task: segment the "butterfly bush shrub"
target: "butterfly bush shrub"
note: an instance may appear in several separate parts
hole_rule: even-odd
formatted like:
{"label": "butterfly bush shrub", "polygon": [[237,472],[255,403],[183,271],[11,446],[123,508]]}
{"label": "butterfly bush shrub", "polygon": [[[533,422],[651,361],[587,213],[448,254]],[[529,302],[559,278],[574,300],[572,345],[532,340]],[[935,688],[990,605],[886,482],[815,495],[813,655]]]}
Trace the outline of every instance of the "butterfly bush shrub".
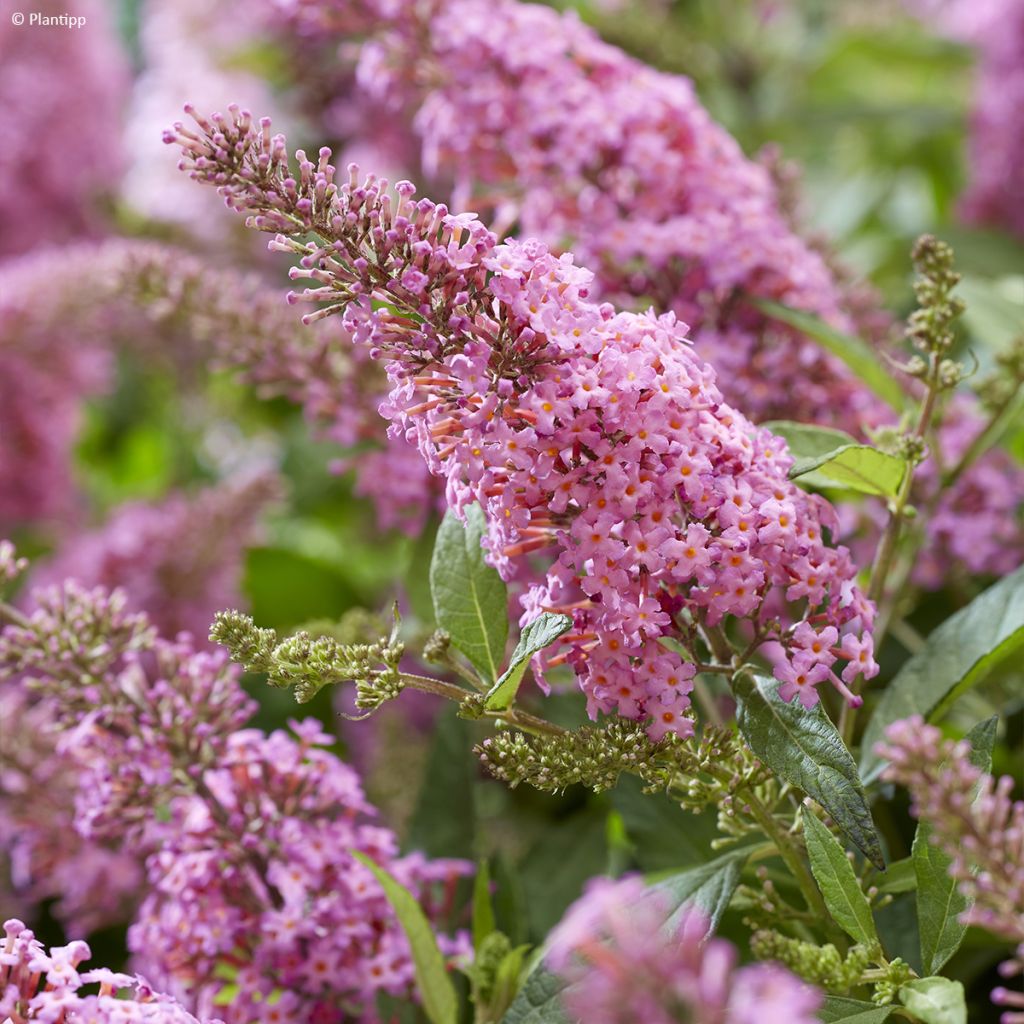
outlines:
{"label": "butterfly bush shrub", "polygon": [[[48,108],[84,156],[63,164],[60,204],[47,200],[49,147],[10,201],[0,251],[0,527],[0,611],[0,1014],[13,1020],[490,1024],[767,1024],[1024,1022],[1018,654],[1024,634],[1019,420],[1024,341],[967,353],[961,317],[1006,335],[1010,316],[980,317],[948,245],[928,234],[913,247],[915,307],[891,312],[826,245],[802,235],[794,176],[777,148],[751,160],[699,100],[694,84],[611,47],[575,15],[513,0],[278,0],[228,8],[154,2],[121,14],[144,70],[130,96],[89,97],[96,45],[57,61],[39,97],[62,96],[81,67],[82,93]],[[132,431],[134,372],[169,380],[175,445],[198,448],[188,473],[160,453],[161,485],[140,487],[129,458],[96,474],[96,452],[75,448],[84,421]],[[338,146],[290,153],[269,122],[234,104],[167,130],[184,176],[152,127],[192,88],[204,106],[238,97]],[[271,242],[260,257],[211,203],[217,193]],[[256,458],[210,453],[253,429],[274,438]],[[110,124],[114,101],[129,114],[121,144]],[[786,5],[766,5],[753,19],[787,19]],[[1011,103],[1002,107],[1000,140],[1011,138]],[[317,475],[332,454],[344,480]],[[292,417],[299,404],[322,447]]]}

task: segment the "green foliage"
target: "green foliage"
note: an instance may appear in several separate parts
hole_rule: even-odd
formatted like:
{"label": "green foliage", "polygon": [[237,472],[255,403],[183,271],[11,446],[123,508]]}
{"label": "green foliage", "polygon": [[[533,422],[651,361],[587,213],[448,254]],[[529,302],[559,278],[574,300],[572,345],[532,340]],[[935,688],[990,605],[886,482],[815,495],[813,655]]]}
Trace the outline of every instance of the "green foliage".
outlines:
{"label": "green foliage", "polygon": [[855,941],[871,949],[878,946],[878,939],[870,906],[844,850],[826,826],[806,809],[802,816],[804,835],[813,874],[833,918]]}
{"label": "green foliage", "polygon": [[[925,972],[935,975],[959,948],[967,929],[959,918],[971,906],[971,902],[959,889],[959,884],[950,871],[952,859],[930,841],[932,829],[928,821],[922,820],[918,826],[913,843],[912,856],[917,885],[917,908],[920,932],[921,956]],[[979,724],[967,737],[971,744],[970,761],[983,772],[989,772],[996,732],[997,720],[993,718]]]}
{"label": "green foliage", "polygon": [[438,946],[429,922],[414,897],[385,871],[360,851],[352,851],[354,857],[372,872],[382,887],[396,915],[409,943],[414,963],[417,987],[426,1013],[432,1024],[458,1024],[458,1003],[456,993],[448,974],[444,958]]}
{"label": "green foliage", "polygon": [[410,822],[405,844],[407,849],[424,851],[428,856],[472,858],[476,851],[476,819],[474,785],[477,772],[470,751],[472,745],[469,724],[458,717],[454,707],[447,706],[438,715],[417,802]]}
{"label": "green foliage", "polygon": [[964,988],[960,982],[940,977],[928,977],[909,981],[900,988],[899,997],[902,1004],[924,1024],[967,1024],[967,1015]]}
{"label": "green foliage", "polygon": [[861,775],[869,783],[880,774],[884,765],[874,748],[882,739],[887,725],[916,713],[928,718],[937,718],[960,696],[983,679],[999,664],[1024,645],[1024,570],[1023,566],[991,586],[968,605],[950,617],[932,632],[924,649],[908,660],[887,687],[869,721],[862,743]]}
{"label": "green foliage", "polygon": [[662,878],[653,885],[652,889],[667,896],[667,903],[673,910],[664,925],[671,930],[688,907],[695,906],[700,908],[710,920],[712,930],[716,929],[739,883],[743,866],[750,854],[750,849],[731,850],[707,863]]}
{"label": "green foliage", "polygon": [[832,428],[786,420],[764,421],[762,426],[785,439],[791,454],[797,461],[826,455],[843,446],[857,443],[855,438],[843,431]]}
{"label": "green foliage", "polygon": [[889,1019],[893,1008],[889,1006],[878,1006],[858,1000],[833,996],[826,998],[824,1005],[818,1014],[823,1024],[835,1024],[839,1022],[846,1024],[881,1024]]}
{"label": "green foliage", "polygon": [[539,964],[529,975],[503,1019],[501,1024],[572,1024],[562,1008],[562,996],[564,986],[558,977]]}
{"label": "green foliage", "polygon": [[537,653],[554,642],[572,627],[572,619],[567,615],[544,613],[525,627],[513,652],[508,667],[497,680],[486,696],[485,707],[489,710],[505,710],[512,704],[532,657]]}
{"label": "green foliage", "polygon": [[772,679],[752,673],[742,673],[734,682],[739,730],[755,754],[778,775],[815,799],[830,815],[841,832],[877,866],[882,868],[884,861],[877,834],[854,761],[835,727],[819,705],[807,710],[797,701],[786,703],[777,694],[778,684]]}
{"label": "green foliage", "polygon": [[848,444],[821,455],[798,459],[789,472],[790,479],[799,480],[802,485],[821,488],[838,487],[886,498],[893,498],[897,495],[908,468],[906,460],[868,445]]}
{"label": "green foliage", "polygon": [[496,571],[485,562],[482,542],[487,530],[483,512],[476,504],[465,509],[466,523],[460,522],[451,511],[447,513],[438,531],[430,567],[430,582],[437,624],[450,635],[452,642],[468,659],[489,684],[497,680],[503,663],[508,632],[508,612],[506,588]]}

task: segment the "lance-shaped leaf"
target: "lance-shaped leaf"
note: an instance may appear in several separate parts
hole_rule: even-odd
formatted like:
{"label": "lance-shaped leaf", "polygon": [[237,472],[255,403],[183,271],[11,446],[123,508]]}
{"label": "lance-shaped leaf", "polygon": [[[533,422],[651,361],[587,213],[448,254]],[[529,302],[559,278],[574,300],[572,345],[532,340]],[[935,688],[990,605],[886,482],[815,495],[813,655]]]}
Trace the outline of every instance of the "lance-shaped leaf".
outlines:
{"label": "lance-shaped leaf", "polygon": [[486,681],[490,683],[497,679],[503,661],[508,631],[507,590],[498,573],[485,562],[482,542],[487,530],[484,515],[478,504],[466,507],[466,523],[460,522],[451,511],[447,513],[437,533],[430,569],[430,584],[438,626],[448,632],[455,647],[465,655]]}
{"label": "lance-shaped leaf", "polygon": [[876,1006],[872,1003],[843,997],[828,996],[818,1014],[823,1024],[835,1024],[840,1021],[844,1024],[881,1024],[888,1019],[894,1009],[890,1006]]}
{"label": "lance-shaped leaf", "polygon": [[409,943],[414,965],[417,988],[421,997],[424,1011],[432,1024],[458,1024],[458,1001],[454,987],[448,975],[444,957],[440,950],[431,927],[420,906],[412,894],[362,852],[353,850],[352,855],[373,873],[383,890],[396,915]]}
{"label": "lance-shaped leaf", "polygon": [[474,882],[472,916],[472,933],[474,952],[479,953],[485,939],[496,930],[496,924],[490,888],[490,873],[487,860],[481,860],[478,865]]}
{"label": "lance-shaped leaf", "polygon": [[906,460],[868,445],[858,444],[847,444],[821,455],[798,459],[789,472],[789,478],[808,486],[842,488],[887,498],[894,498],[899,490],[907,470]]}
{"label": "lance-shaped leaf", "polygon": [[762,426],[785,440],[791,456],[796,460],[823,456],[843,446],[858,443],[854,437],[841,430],[786,420],[763,421]]}
{"label": "lance-shaped leaf", "polygon": [[753,753],[778,775],[810,796],[824,808],[843,834],[879,868],[885,867],[878,837],[853,759],[834,725],[823,712],[820,704],[807,710],[798,701],[786,703],[777,694],[778,683],[773,679],[751,673],[742,673],[732,685],[738,703],[737,716],[740,731]]}
{"label": "lance-shaped leaf", "polygon": [[964,987],[960,982],[940,977],[926,977],[912,980],[903,985],[898,992],[901,1003],[925,1024],[967,1024],[967,1014]]}
{"label": "lance-shaped leaf", "polygon": [[1024,566],[989,588],[932,632],[925,647],[906,662],[884,692],[866,728],[862,747],[861,776],[868,783],[881,773],[885,763],[874,750],[890,723],[917,714],[933,719],[941,715],[956,699],[986,676],[999,664],[1024,645]]}
{"label": "lance-shaped leaf", "polygon": [[[667,917],[664,926],[667,930],[674,930],[686,908],[696,906],[701,908],[714,930],[728,905],[739,882],[743,865],[750,852],[750,848],[731,851],[706,864],[664,877],[650,887],[650,894],[659,893],[666,902]],[[562,1006],[562,995],[566,987],[565,983],[540,963],[532,970],[501,1024],[570,1024]]]}
{"label": "lance-shaped leaf", "polygon": [[878,353],[860,339],[837,330],[815,316],[768,300],[755,300],[755,305],[772,318],[795,328],[813,339],[825,349],[840,358],[871,390],[895,409],[901,410],[905,404],[903,391],[895,379],[887,372]]}
{"label": "lance-shaped leaf", "polygon": [[871,949],[879,944],[869,902],[860,885],[845,851],[827,827],[812,813],[805,810],[802,814],[805,840],[813,874],[830,913],[838,924],[858,943]]}
{"label": "lance-shaped leaf", "polygon": [[532,656],[551,644],[571,628],[573,620],[567,615],[544,613],[524,628],[510,660],[509,666],[486,695],[485,707],[489,710],[505,710],[512,704]]}
{"label": "lance-shaped leaf", "polygon": [[[922,963],[925,971],[931,975],[936,974],[959,948],[967,929],[958,918],[971,906],[972,901],[959,890],[959,884],[949,871],[953,860],[938,847],[930,842],[931,825],[923,819],[918,825],[912,848],[912,856],[917,884],[917,905]],[[970,762],[985,773],[990,770],[998,719],[994,717],[977,725],[966,737],[971,744]]]}

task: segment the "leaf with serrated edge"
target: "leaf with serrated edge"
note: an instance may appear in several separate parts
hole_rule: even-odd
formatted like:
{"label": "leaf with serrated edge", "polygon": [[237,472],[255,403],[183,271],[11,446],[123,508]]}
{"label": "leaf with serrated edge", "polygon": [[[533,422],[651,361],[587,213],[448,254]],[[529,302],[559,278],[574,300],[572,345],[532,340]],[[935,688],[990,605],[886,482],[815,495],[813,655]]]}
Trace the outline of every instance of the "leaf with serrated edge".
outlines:
{"label": "leaf with serrated edge", "polygon": [[813,874],[827,906],[834,919],[856,942],[871,948],[879,944],[869,902],[862,890],[845,851],[827,827],[805,808],[802,814],[805,840]]}
{"label": "leaf with serrated edge", "polygon": [[960,696],[990,673],[998,664],[1024,645],[1024,570],[1022,566],[985,591],[932,632],[923,650],[911,657],[902,667],[887,688],[869,720],[862,744],[861,775],[866,783],[875,780],[884,768],[884,762],[875,751],[887,727],[895,721],[917,714],[929,719],[936,719]]}
{"label": "leaf with serrated edge", "polygon": [[738,703],[737,716],[740,732],[756,756],[778,775],[810,796],[824,808],[843,834],[879,868],[884,868],[884,861],[878,837],[853,759],[834,725],[823,712],[820,704],[807,710],[798,701],[787,703],[777,696],[778,683],[774,679],[744,672],[735,680],[733,688]]}
{"label": "leaf with serrated edge", "polygon": [[901,1003],[925,1024],[967,1024],[967,1015],[963,983],[940,977],[928,977],[913,980],[900,987],[899,996]]}
{"label": "leaf with serrated edge", "polygon": [[523,629],[518,643],[511,657],[509,666],[486,695],[485,708],[489,710],[505,710],[512,704],[532,656],[551,644],[571,628],[572,620],[568,615],[544,613]]}
{"label": "leaf with serrated edge", "polygon": [[853,444],[843,446],[825,454],[797,460],[789,472],[789,478],[807,486],[842,488],[887,498],[895,497],[903,481],[907,467],[906,460],[868,445]]}
{"label": "leaf with serrated edge", "polygon": [[485,562],[482,541],[486,533],[484,514],[477,504],[465,508],[466,522],[462,523],[449,510],[438,530],[430,568],[430,583],[438,626],[448,632],[455,647],[463,653],[489,684],[497,679],[503,661],[508,631],[507,590],[498,573]]}
{"label": "leaf with serrated edge", "polygon": [[417,988],[422,999],[423,1008],[432,1024],[458,1024],[458,1002],[454,987],[448,975],[444,957],[439,948],[432,929],[420,906],[411,893],[362,852],[353,850],[352,855],[373,873],[383,890],[407,938],[413,959]]}
{"label": "leaf with serrated edge", "polygon": [[[913,843],[912,856],[917,884],[917,905],[922,963],[925,971],[932,975],[937,974],[959,947],[968,928],[958,918],[971,907],[972,901],[960,891],[958,882],[951,873],[952,858],[930,841],[931,825],[923,819],[918,826]],[[977,725],[965,738],[971,743],[970,763],[986,774],[990,769],[998,719],[994,717]]]}

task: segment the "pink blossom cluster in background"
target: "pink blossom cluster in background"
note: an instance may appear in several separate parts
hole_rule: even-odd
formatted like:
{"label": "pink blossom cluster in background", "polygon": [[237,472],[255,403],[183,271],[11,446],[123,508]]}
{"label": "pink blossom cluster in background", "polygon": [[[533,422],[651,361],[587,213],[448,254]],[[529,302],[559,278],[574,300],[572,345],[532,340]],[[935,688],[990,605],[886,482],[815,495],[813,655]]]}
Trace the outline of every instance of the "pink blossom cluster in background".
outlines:
{"label": "pink blossom cluster in background", "polygon": [[0,24],[0,134],[5,141],[0,151],[0,180],[6,184],[0,194],[0,260],[47,243],[57,243],[102,231],[101,199],[113,195],[125,159],[119,143],[122,116],[130,86],[128,63],[112,22],[112,5],[101,0],[43,0],[32,5],[32,12],[44,15],[70,15],[83,18],[83,26],[75,30],[39,30],[14,22],[6,9]]}
{"label": "pink blossom cluster in background", "polygon": [[[92,1024],[200,1024],[176,1000],[158,992],[141,976],[114,972],[104,968],[82,969],[82,964],[92,956],[88,945],[80,940],[47,950],[22,921],[13,918],[4,921],[4,941],[0,947],[0,1013],[13,1024],[27,1024],[31,1021],[48,1022],[60,1020],[88,1022]],[[220,1024],[212,1019],[207,1024]]]}
{"label": "pink blossom cluster in background", "polygon": [[[408,887],[438,921],[451,907],[456,879],[469,869],[462,861],[425,861],[418,853],[399,859],[394,834],[365,820],[372,814],[355,773],[325,748],[331,741],[316,722],[293,723],[291,734],[243,728],[253,709],[224,654],[196,651],[184,635],[174,643],[157,638],[145,616],[128,611],[122,596],[67,583],[35,592],[30,621],[0,630],[0,676],[34,694],[60,732],[60,749],[77,767],[73,828],[91,841],[110,841],[145,861],[148,890],[129,933],[129,945],[141,970],[202,1018],[222,1013],[229,1024],[249,1021],[278,1004],[285,1019],[316,1020],[333,1013],[374,1021],[374,998],[380,991],[408,997],[414,973],[406,940],[372,874],[352,857],[352,849],[366,853]],[[464,939],[443,940],[449,952],[464,951]],[[231,988],[231,1005],[220,1007],[218,996]],[[79,686],[83,669],[94,684]]]}
{"label": "pink blossom cluster in background", "polygon": [[677,1024],[693,1020],[705,1024],[816,1024],[823,994],[779,965],[766,963],[737,967],[737,950],[726,940],[709,937],[710,923],[698,908],[673,909],[664,892],[646,886],[639,877],[626,877],[616,881],[600,878],[591,881],[582,897],[571,906],[549,937],[546,964],[568,984],[561,999],[572,1018],[592,1024]]}
{"label": "pink blossom cluster in background", "polygon": [[[183,165],[197,180],[215,185],[254,226],[297,234],[315,230],[332,238],[323,249],[278,237],[273,248],[303,255],[293,275],[319,284],[296,298],[329,304],[304,318],[309,323],[338,312],[354,342],[385,361],[393,389],[381,412],[392,421],[391,433],[415,442],[432,473],[446,482],[448,504],[457,510],[478,501],[487,516],[489,559],[507,579],[531,552],[553,548],[547,579],[530,587],[523,600],[525,623],[548,609],[573,614],[575,627],[561,656],[577,668],[592,716],[600,709],[649,722],[653,737],[693,728],[685,713],[694,667],[656,641],[677,634],[684,611],[697,627],[715,630],[726,615],[751,620],[754,650],[768,638],[786,644],[788,657],[777,673],[789,696],[816,703],[816,686],[827,679],[856,704],[847,684],[876,671],[869,640],[873,609],[858,589],[847,549],[826,546],[825,530],[836,531],[835,512],[823,498],[806,494],[786,479],[791,460],[784,441],[754,427],[721,400],[712,369],[693,355],[675,315],[619,313],[588,298],[593,275],[535,241],[503,245],[470,214],[454,216],[427,200],[414,201],[412,185],[400,182],[394,206],[383,181],[359,182],[355,167],[339,188],[325,149],[315,164],[299,153],[300,178],[291,177],[284,138],[235,108],[231,117],[197,118],[199,133],[180,125],[167,137],[182,146]],[[768,597],[789,607],[789,629],[767,619]],[[838,659],[847,660],[842,680],[832,669]]]}
{"label": "pink blossom cluster in background", "polygon": [[158,503],[132,502],[114,509],[99,529],[73,534],[50,560],[41,564],[31,577],[32,586],[41,587],[71,579],[88,588],[123,589],[132,610],[145,611],[162,635],[172,636],[184,630],[203,643],[217,610],[238,604],[244,550],[256,539],[257,523],[279,490],[274,477],[265,474],[226,482],[193,495],[173,494]]}

